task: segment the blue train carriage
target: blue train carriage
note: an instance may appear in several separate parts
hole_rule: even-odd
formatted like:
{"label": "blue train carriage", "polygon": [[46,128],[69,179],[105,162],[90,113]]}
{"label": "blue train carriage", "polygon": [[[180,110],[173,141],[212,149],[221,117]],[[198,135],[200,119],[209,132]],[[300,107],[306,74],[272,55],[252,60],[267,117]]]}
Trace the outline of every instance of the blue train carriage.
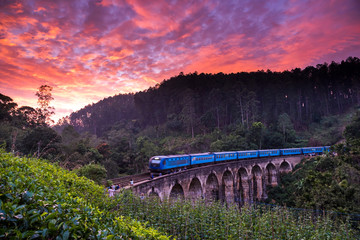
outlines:
{"label": "blue train carriage", "polygon": [[323,148],[324,153],[326,153],[330,152],[330,146],[325,146],[323,147],[324,149]]}
{"label": "blue train carriage", "polygon": [[300,148],[290,148],[286,149],[280,149],[280,155],[285,155],[283,156],[290,155],[297,155],[302,154],[302,149]]}
{"label": "blue train carriage", "polygon": [[213,153],[215,158],[215,162],[226,161],[232,160],[236,160],[237,158],[237,152],[233,151],[229,152],[215,152]]}
{"label": "blue train carriage", "polygon": [[195,154],[190,154],[190,165],[204,164],[209,163],[213,163],[215,161],[215,157],[213,153],[197,153]]}
{"label": "blue train carriage", "polygon": [[258,150],[259,154],[259,157],[267,157],[276,156],[280,156],[280,149],[269,149],[265,150]]}
{"label": "blue train carriage", "polygon": [[149,164],[149,168],[151,172],[156,173],[164,172],[165,173],[169,172],[173,169],[175,169],[185,167],[190,165],[190,156],[188,155],[170,155],[168,156],[155,156],[151,158],[150,159]]}
{"label": "blue train carriage", "polygon": [[324,147],[304,147],[306,148],[302,148],[303,154],[306,155],[310,155],[312,156],[322,154],[324,150]]}
{"label": "blue train carriage", "polygon": [[238,159],[256,158],[259,157],[259,151],[257,150],[251,150],[247,151],[237,151],[237,155]]}

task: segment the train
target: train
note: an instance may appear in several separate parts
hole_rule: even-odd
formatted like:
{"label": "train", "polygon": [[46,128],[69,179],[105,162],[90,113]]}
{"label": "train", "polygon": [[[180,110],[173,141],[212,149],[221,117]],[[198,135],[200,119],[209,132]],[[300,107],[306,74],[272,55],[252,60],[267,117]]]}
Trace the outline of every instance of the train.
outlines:
{"label": "train", "polygon": [[220,162],[228,161],[243,160],[255,158],[270,157],[284,156],[299,155],[317,155],[325,153],[330,151],[330,146],[321,146],[317,147],[292,148],[280,149],[253,150],[243,151],[212,152],[205,153],[185,154],[178,155],[156,156],[151,157],[149,161],[149,170],[152,175],[166,174],[183,169],[200,166],[208,164],[214,164]]}

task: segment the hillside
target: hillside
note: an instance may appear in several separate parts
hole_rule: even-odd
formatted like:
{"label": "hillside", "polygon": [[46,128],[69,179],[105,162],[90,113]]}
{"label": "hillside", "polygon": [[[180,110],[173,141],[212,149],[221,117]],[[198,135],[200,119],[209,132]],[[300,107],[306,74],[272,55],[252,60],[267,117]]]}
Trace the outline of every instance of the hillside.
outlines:
{"label": "hillside", "polygon": [[327,116],[342,114],[350,108],[360,104],[360,59],[351,57],[341,63],[319,64],[315,67],[309,66],[302,70],[297,68],[290,71],[279,72],[263,71],[226,74],[220,73],[216,74],[192,73],[185,75],[181,73],[145,91],[132,94],[110,97],[71,114],[69,118],[69,124],[73,125],[78,132],[83,132],[87,131],[98,136],[104,136],[115,123],[136,122],[135,126],[128,126],[133,129],[142,130],[150,126],[161,128],[168,136],[177,133],[186,133],[191,136],[211,132],[217,129],[224,129],[235,124],[240,124],[249,129],[253,122],[260,121],[267,127],[277,124],[280,115],[286,114],[297,131],[305,129],[312,123],[317,123]]}
{"label": "hillside", "polygon": [[[151,156],[165,154],[174,154],[216,151],[222,151],[331,145],[343,139],[341,130],[347,123],[351,114],[360,103],[360,60],[356,58],[350,58],[340,63],[322,64],[312,67],[281,72],[262,71],[246,73],[214,74],[195,73],[175,76],[145,91],[132,94],[110,97],[74,113],[60,126],[55,127],[64,139],[68,139],[69,125],[73,127],[71,131],[76,132],[90,140],[79,142],[82,137],[74,137],[71,145],[85,145],[85,151],[74,150],[63,156],[61,161],[68,161],[70,166],[82,165],[90,161],[88,156],[94,155],[89,149],[97,149],[102,156],[94,160],[105,166],[108,171],[108,178],[113,178],[124,173],[129,174],[146,171],[147,161]],[[75,152],[81,153],[76,155],[77,163],[73,161]]]}
{"label": "hillside", "polygon": [[115,202],[107,196],[104,188],[85,178],[81,178],[57,166],[50,164],[43,160],[31,158],[18,158],[1,150],[0,157],[0,238],[5,239],[126,239],[170,239],[156,231],[128,218],[121,217],[118,213],[111,211]]}
{"label": "hillside", "polygon": [[268,193],[268,202],[294,207],[315,209],[320,210],[330,210],[342,213],[346,213],[357,214],[358,220],[360,215],[360,119],[360,112],[357,112],[352,121],[345,129],[344,134],[346,142],[332,146],[334,154],[329,154],[308,159],[304,159],[301,163],[296,166],[293,172],[281,176],[280,185],[271,189]]}
{"label": "hillside", "polygon": [[160,203],[153,199],[141,199],[126,191],[113,198],[106,197],[105,189],[84,178],[80,178],[73,174],[43,160],[31,158],[19,158],[6,153],[2,150],[0,157],[0,238],[9,239],[171,239],[151,228],[147,228],[136,220],[146,223],[179,239],[262,239],[277,238],[281,239],[296,236],[296,239],[356,239],[356,233],[349,224],[341,219],[332,219],[328,216],[313,216],[305,212],[300,214],[281,208],[244,208],[240,212],[236,206],[228,207],[217,204],[181,202],[166,202]]}
{"label": "hillside", "polygon": [[150,156],[188,153],[283,148],[332,145],[343,139],[342,131],[360,104],[360,59],[350,57],[340,63],[322,64],[312,67],[281,72],[261,71],[247,73],[217,74],[194,73],[175,76],[145,91],[133,94],[119,95],[107,98],[73,113],[59,124],[51,128],[43,120],[43,113],[49,113],[51,109],[35,109],[26,106],[20,107],[8,96],[0,94],[0,143],[5,143],[7,150],[23,155],[31,155],[48,159],[69,170],[84,168],[90,164],[98,164],[105,168],[104,178],[111,179],[123,174],[132,174],[146,171]]}

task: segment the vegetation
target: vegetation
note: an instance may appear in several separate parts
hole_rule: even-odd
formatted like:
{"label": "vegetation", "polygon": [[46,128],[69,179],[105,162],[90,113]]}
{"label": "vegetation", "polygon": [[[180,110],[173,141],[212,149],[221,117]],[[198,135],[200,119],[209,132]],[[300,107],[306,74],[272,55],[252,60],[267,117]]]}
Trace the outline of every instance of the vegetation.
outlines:
{"label": "vegetation", "polygon": [[312,67],[281,72],[261,71],[248,73],[216,74],[193,73],[185,75],[181,73],[145,91],[132,94],[119,95],[107,98],[73,113],[55,126],[49,127],[54,109],[50,104],[53,99],[51,92],[53,87],[45,85],[40,86],[36,95],[39,107],[35,109],[27,106],[20,107],[8,96],[0,94],[0,143],[5,142],[7,150],[20,155],[28,155],[46,158],[69,170],[77,169],[96,164],[103,166],[106,170],[100,178],[112,179],[124,174],[132,174],[146,171],[149,158],[154,155],[174,154],[219,151],[332,145],[342,139],[342,131],[348,120],[347,116],[360,102],[360,59],[351,57],[340,63],[322,64]]}
{"label": "vegetation", "polygon": [[303,160],[300,164],[296,166],[293,172],[282,176],[280,185],[270,190],[268,194],[268,201],[283,205],[297,207],[302,207],[323,210],[330,210],[342,213],[355,213],[360,214],[360,126],[360,113],[358,112],[354,117],[353,121],[345,129],[344,134],[346,138],[346,142],[334,146],[333,150],[337,154],[334,157],[332,153],[327,155]]}
{"label": "vegetation", "polygon": [[[346,113],[360,104],[360,59],[351,57],[340,63],[322,64],[312,67],[281,72],[262,71],[246,73],[245,72],[229,74],[182,73],[144,91],[133,94],[113,96],[74,112],[55,127],[59,132],[70,125],[80,134],[88,133],[96,135],[97,139],[101,138],[100,143],[89,143],[88,149],[98,148],[98,144],[107,144],[107,155],[98,161],[108,169],[108,179],[124,173],[130,174],[146,170],[147,160],[153,155],[238,150],[332,145],[341,140]],[[71,155],[62,155],[62,162],[68,162],[68,166],[88,164],[92,159],[85,160],[82,153],[83,160],[75,165]]]}
{"label": "vegetation", "polygon": [[0,238],[5,239],[170,239],[151,228],[146,228],[145,225],[126,217],[121,216],[116,212],[111,211],[115,203],[106,194],[104,188],[85,178],[79,177],[61,168],[35,158],[21,158],[8,154],[1,150],[0,159]]}
{"label": "vegetation", "polygon": [[340,63],[319,64],[315,67],[309,66],[302,70],[297,68],[290,71],[278,72],[264,71],[227,74],[220,73],[216,74],[193,73],[185,75],[181,73],[145,91],[132,94],[109,97],[97,103],[86,107],[72,114],[62,122],[67,122],[80,132],[89,132],[98,136],[106,136],[116,121],[128,132],[136,133],[147,127],[153,127],[158,136],[163,135],[168,136],[185,132],[189,136],[200,134],[209,133],[216,129],[223,130],[232,125],[241,125],[247,129],[251,128],[252,124],[260,121],[267,127],[272,129],[279,128],[282,138],[282,144],[288,143],[289,127],[299,131],[312,123],[319,123],[323,117],[344,113],[347,109],[360,104],[360,81],[360,59],[351,57]]}
{"label": "vegetation", "polygon": [[86,165],[75,171],[79,176],[82,176],[87,177],[87,178],[92,180],[98,184],[102,184],[106,179],[105,178],[106,174],[106,170],[102,165],[96,164],[88,164],[90,165]]}
{"label": "vegetation", "polygon": [[144,222],[148,222],[151,226],[155,227],[174,236],[178,239],[357,239],[356,233],[349,224],[345,222],[340,218],[335,219],[330,215],[317,215],[310,211],[296,211],[280,207],[246,206],[242,207],[240,211],[236,205],[229,206],[225,206],[219,203],[207,203],[203,201],[194,202],[174,201],[159,203],[158,198],[150,198],[142,199],[135,197],[130,193],[126,192],[119,196],[117,210],[125,215]]}
{"label": "vegetation", "polygon": [[[215,203],[211,204],[203,202],[194,203],[190,202],[166,202],[160,203],[154,198],[141,199],[132,195],[131,192],[125,191],[114,198],[107,197],[104,188],[85,178],[78,176],[59,167],[40,159],[15,157],[2,151],[0,157],[0,238],[15,239],[170,239],[158,231],[172,235],[178,239],[267,239],[271,238],[286,239],[356,239],[356,234],[349,224],[339,219],[333,221],[329,215],[314,216],[310,213],[295,213],[289,210],[282,208],[245,207],[240,210],[235,206],[228,207]],[[146,227],[146,223],[159,231]]]}

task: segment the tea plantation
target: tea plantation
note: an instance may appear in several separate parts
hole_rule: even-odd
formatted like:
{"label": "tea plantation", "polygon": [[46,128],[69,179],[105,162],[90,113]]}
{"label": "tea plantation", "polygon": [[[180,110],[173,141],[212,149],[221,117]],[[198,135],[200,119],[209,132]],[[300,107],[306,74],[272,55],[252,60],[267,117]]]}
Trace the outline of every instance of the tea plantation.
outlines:
{"label": "tea plantation", "polygon": [[225,206],[219,203],[207,203],[201,200],[197,203],[178,201],[160,203],[154,199],[140,199],[127,190],[113,198],[108,197],[104,188],[85,178],[81,178],[72,173],[46,161],[33,158],[16,157],[0,149],[0,239],[344,239],[358,239],[356,233],[348,222],[342,219],[333,219],[328,215],[317,216],[310,212],[294,212],[285,208],[275,208],[251,206],[240,209],[235,206]]}
{"label": "tea plantation", "polygon": [[2,151],[0,158],[0,239],[126,239],[170,239],[164,235],[128,217],[123,217],[111,210],[114,204],[114,200],[107,197],[104,188],[84,178],[79,178],[73,173],[39,159],[15,157]]}

